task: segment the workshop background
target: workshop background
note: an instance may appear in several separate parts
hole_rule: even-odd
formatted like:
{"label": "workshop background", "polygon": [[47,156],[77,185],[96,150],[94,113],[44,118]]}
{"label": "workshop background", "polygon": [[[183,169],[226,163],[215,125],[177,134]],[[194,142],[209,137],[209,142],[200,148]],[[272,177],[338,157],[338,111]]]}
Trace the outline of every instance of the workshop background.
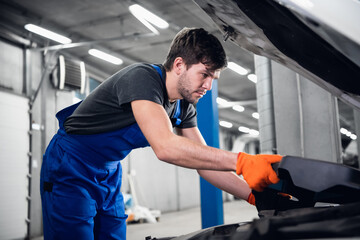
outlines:
{"label": "workshop background", "polygon": [[[0,0],[0,193],[0,239],[22,239],[26,237],[34,238],[42,235],[41,206],[39,188],[40,168],[43,154],[47,145],[59,127],[55,115],[57,111],[82,99],[104,80],[119,70],[135,62],[162,63],[172,39],[182,27],[201,27],[214,34],[221,40],[228,56],[229,67],[222,72],[217,84],[218,104],[211,109],[218,113],[219,122],[210,130],[219,131],[219,148],[236,152],[243,151],[253,154],[264,152],[299,156],[347,164],[355,167],[359,166],[358,153],[359,111],[344,103],[312,82],[282,65],[255,55],[224,39],[218,28],[210,18],[193,0],[162,0],[154,1],[136,0],[77,1],[33,0],[16,0],[10,1]],[[158,160],[150,147],[133,151],[122,161],[124,178],[122,189],[123,193],[135,192],[140,205],[166,213],[200,206],[200,181],[196,171],[167,164]],[[273,95],[272,112],[276,121],[268,124],[277,126],[275,131],[267,131],[266,113],[258,112],[258,105],[270,91]],[[159,27],[141,22],[133,11],[139,5],[167,22]],[[60,43],[35,34],[30,29],[35,25],[68,37]],[[263,71],[262,63],[267,61],[270,67],[268,74],[273,80],[273,86],[257,88],[257,73]],[[96,49],[116,57],[114,64],[91,55]],[[233,197],[223,193],[223,201],[232,201]],[[260,147],[260,137],[264,137],[269,140]],[[265,124],[258,123],[265,120]]]}

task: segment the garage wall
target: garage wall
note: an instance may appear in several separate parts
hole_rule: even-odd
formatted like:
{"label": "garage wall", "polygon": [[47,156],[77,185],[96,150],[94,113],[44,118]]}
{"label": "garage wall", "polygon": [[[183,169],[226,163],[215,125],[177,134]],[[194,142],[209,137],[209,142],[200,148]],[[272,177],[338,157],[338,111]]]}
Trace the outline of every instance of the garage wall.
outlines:
{"label": "garage wall", "polygon": [[1,88],[5,89],[17,94],[22,94],[24,85],[23,82],[23,73],[24,75],[23,66],[24,66],[23,61],[23,52],[21,48],[5,43],[0,41],[0,61],[1,65],[0,70],[0,84]]}
{"label": "garage wall", "polygon": [[129,174],[131,169],[137,175],[133,176],[136,194],[138,199],[139,205],[153,209],[157,209],[165,212],[185,209],[190,207],[199,206],[200,202],[200,192],[199,177],[196,171],[191,169],[186,169],[162,162],[156,156],[151,147],[133,150],[122,162],[123,170],[123,179],[122,192],[130,192],[129,182],[127,175]]}
{"label": "garage wall", "polygon": [[24,238],[27,233],[28,203],[27,199],[28,193],[28,167],[29,137],[28,132],[29,128],[28,99],[21,95],[23,91],[23,53],[22,49],[0,41],[0,120],[0,190],[1,194],[0,203],[0,239],[13,239]]}
{"label": "garage wall", "polygon": [[335,97],[309,80],[302,77],[281,65],[272,61],[272,71],[274,98],[275,118],[277,147],[279,154],[297,156],[339,163],[341,162],[341,153],[340,136],[337,105]]}
{"label": "garage wall", "polygon": [[[31,137],[31,164],[30,168],[31,174],[31,186],[30,217],[30,227],[29,231],[30,235],[35,237],[42,235],[42,215],[41,211],[40,188],[40,173],[43,149],[45,144],[43,140],[45,129],[43,118],[43,110],[42,106],[43,102],[41,91],[31,107],[31,120],[32,124]],[[42,59],[41,54],[28,51],[27,50],[25,58],[25,62],[26,96],[32,96],[38,87],[41,79]]]}
{"label": "garage wall", "polygon": [[27,200],[28,192],[28,166],[29,138],[28,131],[29,127],[28,102],[26,98],[9,93],[0,91],[0,178],[0,190],[1,194],[0,203],[0,239],[13,239],[24,238],[27,233],[27,225],[26,220],[28,216],[28,204]]}

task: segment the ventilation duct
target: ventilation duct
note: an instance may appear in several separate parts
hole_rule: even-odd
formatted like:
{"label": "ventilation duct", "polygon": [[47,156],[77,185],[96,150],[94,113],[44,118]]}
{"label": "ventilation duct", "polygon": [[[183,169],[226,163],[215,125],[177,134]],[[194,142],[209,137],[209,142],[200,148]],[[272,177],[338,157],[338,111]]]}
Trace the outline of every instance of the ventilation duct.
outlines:
{"label": "ventilation duct", "polygon": [[58,59],[57,64],[52,73],[51,76],[54,87],[61,90],[68,89],[75,90],[79,90],[83,95],[85,86],[85,66],[84,62],[75,60],[74,59],[66,58],[62,55],[59,55]]}

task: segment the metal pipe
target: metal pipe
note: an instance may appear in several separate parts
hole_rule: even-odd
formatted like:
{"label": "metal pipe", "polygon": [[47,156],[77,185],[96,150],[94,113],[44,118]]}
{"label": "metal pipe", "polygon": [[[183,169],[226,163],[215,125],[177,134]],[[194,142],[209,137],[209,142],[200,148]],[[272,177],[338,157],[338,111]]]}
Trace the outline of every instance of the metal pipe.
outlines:
{"label": "metal pipe", "polygon": [[271,63],[269,59],[264,57],[255,55],[254,57],[255,63],[255,69],[257,77],[256,92],[257,90],[257,105],[259,116],[259,122],[260,144],[260,152],[270,154],[277,153],[276,145],[275,122],[274,112],[273,93],[272,80]]}
{"label": "metal pipe", "polygon": [[[30,97],[29,98],[29,112],[28,110],[29,118],[29,129],[28,133],[29,139],[28,162],[28,172],[27,176],[28,180],[28,194],[27,198],[28,206],[27,217],[26,221],[27,225],[27,234],[26,239],[30,239],[30,235],[31,233],[30,229],[31,215],[31,199],[32,187],[31,189],[32,180],[31,176],[32,172],[32,115],[33,117],[32,108],[32,103]],[[24,93],[28,96],[30,95],[30,89],[28,88],[30,79],[29,68],[30,59],[30,54],[29,50],[25,49],[23,49],[24,66],[23,70],[24,70],[23,78],[24,78],[23,82],[24,86],[23,89]]]}
{"label": "metal pipe", "polygon": [[300,147],[301,157],[305,157],[305,150],[304,133],[304,122],[303,115],[302,96],[300,80],[300,77],[298,73],[296,73],[297,91],[298,97],[299,115],[300,134]]}

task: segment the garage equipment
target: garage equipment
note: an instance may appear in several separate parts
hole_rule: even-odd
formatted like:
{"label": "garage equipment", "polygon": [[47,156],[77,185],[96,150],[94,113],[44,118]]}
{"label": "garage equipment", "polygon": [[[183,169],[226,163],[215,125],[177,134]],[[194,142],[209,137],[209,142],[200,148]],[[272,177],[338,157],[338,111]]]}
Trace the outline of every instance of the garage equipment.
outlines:
{"label": "garage equipment", "polygon": [[134,222],[138,223],[136,222],[142,223],[146,222],[151,223],[155,223],[160,220],[161,211],[159,210],[152,210],[146,207],[140,205],[138,200],[137,193],[134,182],[136,174],[135,170],[131,170],[129,174],[128,175],[128,179],[130,187],[130,195],[132,196],[133,204],[128,204],[131,205],[127,208],[126,208],[125,212],[128,216],[127,223]]}

